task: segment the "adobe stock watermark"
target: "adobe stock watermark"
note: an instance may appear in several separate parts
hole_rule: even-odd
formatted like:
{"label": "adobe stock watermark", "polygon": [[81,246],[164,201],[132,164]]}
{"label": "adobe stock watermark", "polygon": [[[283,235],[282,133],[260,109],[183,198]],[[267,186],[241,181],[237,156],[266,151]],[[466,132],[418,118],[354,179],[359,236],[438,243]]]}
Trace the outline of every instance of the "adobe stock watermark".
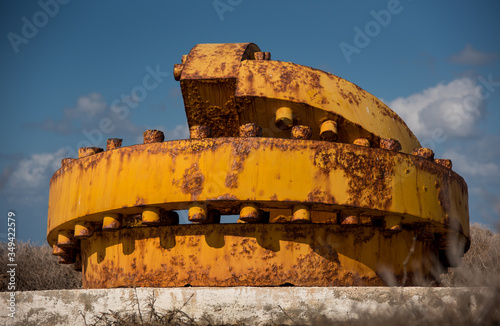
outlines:
{"label": "adobe stock watermark", "polygon": [[26,44],[38,34],[39,30],[47,25],[50,19],[55,17],[59,12],[60,6],[66,4],[71,0],[38,0],[38,5],[41,9],[33,14],[30,20],[25,15],[21,19],[23,24],[20,31],[20,35],[13,32],[8,33],[7,37],[13,49],[14,53],[19,53],[19,48],[21,44]]}
{"label": "adobe stock watermark", "polygon": [[212,4],[221,22],[225,21],[224,20],[224,14],[227,12],[231,12],[233,11],[235,7],[239,6],[243,1],[244,0],[213,0]]}
{"label": "adobe stock watermark", "polygon": [[[446,124],[445,127],[455,130],[461,126],[465,119],[469,119],[477,110],[481,103],[489,98],[495,92],[497,87],[500,87],[500,81],[495,81],[491,73],[486,78],[480,74],[477,78],[478,84],[473,93],[464,98],[461,104],[456,104],[443,112],[443,119]],[[422,147],[430,148],[430,149],[435,150],[437,144],[442,144],[448,140],[448,136],[445,129],[437,127],[433,130],[430,137],[422,141]]]}
{"label": "adobe stock watermark", "polygon": [[394,15],[398,15],[404,10],[399,0],[389,0],[387,4],[387,9],[383,9],[378,11],[371,10],[370,14],[373,18],[373,20],[368,21],[362,30],[358,25],[353,28],[355,33],[353,39],[353,44],[345,42],[341,42],[339,46],[348,64],[352,62],[352,56],[355,54],[360,54],[362,49],[366,48],[371,43],[372,39],[376,37],[381,33],[382,29],[387,27],[391,22]]}
{"label": "adobe stock watermark", "polygon": [[8,211],[7,216],[8,217],[7,224],[8,237],[7,248],[7,257],[3,258],[7,261],[6,265],[8,278],[7,289],[9,292],[9,298],[5,301],[7,301],[8,311],[9,311],[8,316],[14,319],[16,312],[16,273],[17,269],[16,250],[16,214],[12,211]]}
{"label": "adobe stock watermark", "polygon": [[[116,125],[118,121],[126,119],[130,114],[131,109],[137,108],[141,102],[145,100],[150,92],[156,89],[170,73],[161,70],[160,65],[158,64],[153,68],[148,65],[145,69],[147,73],[142,79],[141,83],[133,87],[128,94],[121,94],[120,98],[114,99],[110,105],[110,109],[113,113],[113,119],[106,117],[102,118],[99,122],[98,127],[90,130],[82,129],[82,135],[86,138],[77,144],[76,151],[73,147],[67,146],[65,155],[78,158],[78,149],[82,147],[97,147],[104,139],[105,135],[112,133],[116,129]],[[59,170],[59,162],[54,162],[53,167],[54,171]]]}

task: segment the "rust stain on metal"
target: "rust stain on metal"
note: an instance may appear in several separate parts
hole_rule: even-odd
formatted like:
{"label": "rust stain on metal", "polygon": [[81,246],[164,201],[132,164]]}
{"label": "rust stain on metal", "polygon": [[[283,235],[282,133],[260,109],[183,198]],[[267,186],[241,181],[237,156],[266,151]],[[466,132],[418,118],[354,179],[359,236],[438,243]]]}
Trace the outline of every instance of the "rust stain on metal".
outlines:
{"label": "rust stain on metal", "polygon": [[316,189],[312,191],[307,195],[307,201],[313,203],[318,202],[330,204],[335,204],[335,199],[334,197],[323,190],[319,189]]}
{"label": "rust stain on metal", "polygon": [[[393,168],[394,164],[392,160],[388,160],[384,163],[374,155],[358,155],[346,152],[339,155],[337,158],[339,168],[343,169],[344,173],[350,177],[348,193],[351,195],[352,204],[358,204],[361,200],[371,207],[388,207],[391,203],[392,199],[391,192],[391,185],[392,177],[394,173]],[[366,189],[373,189],[372,195],[367,195]],[[359,173],[359,171],[369,171],[369,173]]]}
{"label": "rust stain on metal", "polygon": [[[180,82],[191,139],[164,142],[163,132],[156,130],[145,131],[143,144],[121,147],[122,139],[108,138],[106,152],[97,147],[80,148],[78,158],[65,158],[50,182],[47,240],[61,264],[70,264],[82,271],[83,287],[88,288],[151,286],[278,286],[284,284],[303,286],[384,286],[381,274],[390,268],[396,281],[431,278],[442,268],[454,264],[444,253],[451,247],[463,254],[470,243],[467,184],[453,169],[449,159],[435,159],[432,150],[423,148],[401,118],[377,98],[351,82],[319,70],[288,62],[272,61],[270,54],[252,43],[198,44],[174,66],[174,78]],[[225,215],[239,214],[238,224],[219,224]],[[180,225],[177,211],[188,209],[188,225]]]}
{"label": "rust stain on metal", "polygon": [[435,163],[439,164],[449,169],[452,169],[452,161],[449,159],[434,159]]}
{"label": "rust stain on metal", "polygon": [[162,131],[156,130],[148,130],[143,133],[144,144],[152,143],[157,142],[163,142],[164,140],[164,134]]}
{"label": "rust stain on metal", "polygon": [[116,148],[120,148],[122,145],[122,141],[124,140],[117,138],[109,138],[111,139],[107,139],[107,143],[106,150],[111,150]]}
{"label": "rust stain on metal", "polygon": [[225,186],[229,188],[237,188],[238,186],[238,173],[236,172],[230,172],[232,173],[228,173],[225,180]]}
{"label": "rust stain on metal", "polygon": [[103,151],[103,149],[98,147],[85,147],[83,148],[79,148],[79,158],[81,158],[93,155],[99,153]]}
{"label": "rust stain on metal", "polygon": [[61,163],[62,167],[73,162],[76,159],[70,158],[65,158],[63,159],[62,159]]}
{"label": "rust stain on metal", "polygon": [[249,137],[261,137],[262,135],[262,129],[258,124],[254,123],[248,123],[241,126],[240,125],[240,129],[239,136],[244,138]]}
{"label": "rust stain on metal", "polygon": [[314,159],[315,164],[323,171],[327,174],[334,170],[341,169],[348,178],[348,192],[350,196],[350,201],[352,205],[360,205],[363,201],[368,207],[381,208],[386,208],[391,205],[392,198],[391,191],[391,184],[394,173],[394,162],[390,157],[388,158],[378,155],[363,154],[359,153],[344,151],[336,151],[334,152],[323,149],[319,149],[315,154]]}
{"label": "rust stain on metal", "polygon": [[402,149],[400,142],[398,140],[391,138],[385,138],[380,140],[380,148],[398,152],[399,151]]}
{"label": "rust stain on metal", "polygon": [[181,182],[181,189],[184,194],[190,194],[193,200],[196,200],[203,190],[203,186],[205,179],[204,175],[200,171],[198,164],[193,164],[191,167],[186,169],[183,175]]}
{"label": "rust stain on metal", "polygon": [[434,159],[434,153],[431,149],[427,148],[415,148],[412,153],[413,155],[421,157],[428,160],[433,161]]}
{"label": "rust stain on metal", "polygon": [[212,132],[210,127],[202,125],[196,125],[191,127],[190,128],[190,137],[191,139],[208,138],[211,136]]}
{"label": "rust stain on metal", "polygon": [[292,128],[292,137],[295,139],[300,139],[307,140],[311,138],[312,134],[312,128],[307,126],[297,125]]}

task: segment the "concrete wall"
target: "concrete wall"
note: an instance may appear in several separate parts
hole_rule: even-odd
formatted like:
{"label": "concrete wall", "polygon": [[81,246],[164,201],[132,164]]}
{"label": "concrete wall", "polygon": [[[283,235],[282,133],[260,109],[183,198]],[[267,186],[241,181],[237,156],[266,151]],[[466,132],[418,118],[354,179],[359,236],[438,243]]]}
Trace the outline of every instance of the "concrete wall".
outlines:
{"label": "concrete wall", "polygon": [[15,318],[9,317],[9,293],[0,293],[0,324],[9,325],[90,325],[98,321],[98,317],[112,319],[112,311],[123,317],[127,312],[141,314],[144,321],[147,321],[151,309],[148,305],[154,297],[154,306],[157,312],[164,313],[178,309],[175,318],[191,318],[202,324],[233,324],[238,323],[248,325],[283,324],[324,324],[328,321],[351,321],[370,314],[375,315],[387,313],[423,311],[427,316],[440,316],[448,310],[467,309],[472,313],[488,307],[482,307],[492,301],[493,290],[486,288],[424,288],[410,287],[406,288],[372,287],[367,288],[353,287],[308,288],[304,287],[242,287],[220,288],[192,288],[129,288],[82,290],[63,290],[16,292]]}

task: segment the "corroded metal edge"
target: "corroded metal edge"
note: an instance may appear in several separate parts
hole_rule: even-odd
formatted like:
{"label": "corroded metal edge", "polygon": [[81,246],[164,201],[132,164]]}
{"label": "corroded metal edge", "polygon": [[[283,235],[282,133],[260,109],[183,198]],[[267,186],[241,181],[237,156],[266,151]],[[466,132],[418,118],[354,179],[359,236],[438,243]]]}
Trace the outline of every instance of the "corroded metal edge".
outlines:
{"label": "corroded metal edge", "polygon": [[[316,210],[338,213],[349,209],[356,210],[355,215],[372,215],[377,216],[398,215],[412,222],[427,222],[440,233],[453,228],[468,238],[467,186],[459,175],[440,165],[413,155],[353,145],[313,141],[264,138],[220,138],[216,139],[185,140],[138,145],[116,149],[75,160],[63,166],[51,179],[48,226],[48,240],[51,245],[55,244],[58,231],[73,227],[75,222],[85,220],[98,222],[104,213],[139,214],[146,205],[158,205],[168,209],[186,209],[191,202],[204,202],[231,206],[237,211],[243,202],[256,202],[264,209],[291,209],[294,204],[303,203]],[[284,166],[278,162],[288,162]]]}
{"label": "corroded metal edge", "polygon": [[401,118],[381,101],[358,86],[342,78],[320,70],[292,63],[259,58],[255,53],[263,53],[254,43],[197,44],[175,69],[183,71],[175,78],[180,81],[189,127],[203,124],[212,127],[214,137],[237,137],[238,127],[246,123],[257,123],[266,129],[272,128],[272,137],[282,138],[288,136],[289,132],[273,128],[274,117],[278,109],[283,106],[293,108],[293,121],[313,128],[312,139],[319,139],[318,129],[325,120],[335,120],[339,125],[341,142],[352,143],[356,136],[369,138],[372,143],[377,144],[384,138],[393,138],[399,140],[405,153],[410,153],[415,148],[420,146],[419,141]]}
{"label": "corroded metal edge", "polygon": [[115,232],[99,232],[81,243],[83,267],[83,284],[84,288],[141,287],[218,286],[276,286],[288,283],[298,286],[374,286],[386,284],[381,276],[401,281],[407,275],[407,284],[411,284],[412,279],[427,276],[435,266],[431,259],[437,259],[437,252],[431,240],[420,240],[411,243],[416,231],[391,232],[380,228],[364,226],[351,227],[335,225],[308,224],[304,225],[290,224],[223,224],[219,225],[187,225],[125,229]]}

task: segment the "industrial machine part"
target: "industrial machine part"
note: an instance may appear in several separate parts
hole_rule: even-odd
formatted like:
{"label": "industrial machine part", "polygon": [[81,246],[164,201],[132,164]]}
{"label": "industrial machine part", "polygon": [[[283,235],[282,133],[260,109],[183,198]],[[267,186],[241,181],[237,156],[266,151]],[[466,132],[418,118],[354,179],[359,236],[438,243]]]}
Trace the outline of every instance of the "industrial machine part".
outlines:
{"label": "industrial machine part", "polygon": [[[156,287],[185,286],[274,286],[286,284],[301,286],[381,285],[391,282],[414,285],[423,279],[435,279],[443,267],[454,266],[469,246],[468,194],[465,181],[451,170],[451,160],[435,159],[431,149],[423,148],[401,118],[375,97],[346,80],[322,71],[288,62],[272,61],[269,52],[263,52],[253,43],[235,44],[198,44],[174,68],[174,78],[180,82],[191,139],[164,142],[164,134],[154,129],[144,132],[144,144],[122,147],[120,139],[109,139],[106,152],[99,148],[81,148],[78,159],[64,159],[61,167],[51,179],[48,218],[48,241],[62,264],[73,264],[82,271],[84,288],[147,286]],[[189,224],[179,225],[178,210],[188,210]],[[239,215],[238,223],[219,223],[228,215]]]}

